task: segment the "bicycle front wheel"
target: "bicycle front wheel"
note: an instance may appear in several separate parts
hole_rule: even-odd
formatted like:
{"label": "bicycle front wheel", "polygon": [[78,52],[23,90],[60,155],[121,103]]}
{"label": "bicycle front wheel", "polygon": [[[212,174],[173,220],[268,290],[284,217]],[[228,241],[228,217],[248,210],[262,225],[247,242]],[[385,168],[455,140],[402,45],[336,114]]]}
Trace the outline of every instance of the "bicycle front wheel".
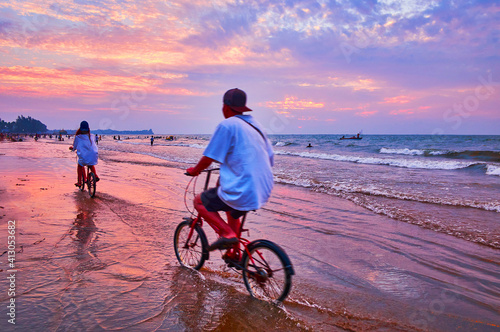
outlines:
{"label": "bicycle front wheel", "polygon": [[181,265],[198,270],[202,267],[206,259],[208,259],[208,250],[207,252],[208,242],[206,236],[203,230],[199,225],[195,225],[192,234],[191,231],[191,221],[184,221],[178,225],[174,234],[174,248],[177,259]]}
{"label": "bicycle front wheel", "polygon": [[291,288],[291,278],[294,273],[291,263],[286,253],[277,245],[272,242],[265,240],[256,240],[248,245],[248,253],[246,250],[243,256],[243,278],[247,289],[251,296],[262,300],[271,301],[283,301],[287,296]]}
{"label": "bicycle front wheel", "polygon": [[96,178],[94,173],[92,172],[90,172],[88,176],[87,183],[89,194],[89,195],[92,199],[95,195],[96,189]]}

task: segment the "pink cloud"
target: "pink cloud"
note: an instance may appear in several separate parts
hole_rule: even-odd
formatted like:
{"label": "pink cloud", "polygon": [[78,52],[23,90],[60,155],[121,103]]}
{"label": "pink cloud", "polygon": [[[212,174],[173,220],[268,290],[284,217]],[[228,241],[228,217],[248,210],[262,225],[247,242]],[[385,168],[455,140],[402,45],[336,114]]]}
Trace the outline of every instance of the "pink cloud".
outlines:
{"label": "pink cloud", "polygon": [[355,115],[363,117],[369,117],[374,115],[378,113],[378,111],[362,111],[364,112],[359,112],[355,113]]}
{"label": "pink cloud", "polygon": [[408,103],[412,100],[415,98],[413,98],[408,96],[400,95],[402,96],[390,97],[386,97],[383,102],[380,102],[380,104],[403,104]]}
{"label": "pink cloud", "polygon": [[415,113],[414,109],[401,109],[399,110],[394,110],[389,113],[391,115],[400,115],[405,114],[410,115]]}
{"label": "pink cloud", "polygon": [[[138,93],[142,94],[153,93],[168,95],[201,96],[206,95],[206,93],[192,90],[180,87],[163,87],[161,79],[138,76],[120,75],[97,69],[76,70],[72,69],[57,69],[41,67],[14,66],[12,67],[0,67],[0,71],[2,84],[0,88],[0,93],[5,93],[12,95],[36,94],[44,97],[59,96],[64,96],[68,97],[80,95],[105,95],[117,92]],[[181,75],[173,78],[185,78]]]}
{"label": "pink cloud", "polygon": [[260,106],[264,106],[270,108],[284,110],[300,110],[313,109],[324,108],[325,104],[321,102],[315,102],[311,100],[306,100],[302,99],[300,100],[295,96],[286,96],[284,101],[279,101],[275,102],[271,101],[265,102],[265,105],[260,104]]}

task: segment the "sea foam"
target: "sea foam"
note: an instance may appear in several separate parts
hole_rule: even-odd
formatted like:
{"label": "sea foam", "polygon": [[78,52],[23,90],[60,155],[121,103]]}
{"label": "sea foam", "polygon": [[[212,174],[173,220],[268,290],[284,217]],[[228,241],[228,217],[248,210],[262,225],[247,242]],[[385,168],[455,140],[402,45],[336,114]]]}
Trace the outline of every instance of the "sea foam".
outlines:
{"label": "sea foam", "polygon": [[426,152],[423,150],[406,148],[402,149],[382,148],[380,149],[380,153],[385,154],[393,154],[412,155],[422,155]]}
{"label": "sea foam", "polygon": [[402,158],[389,158],[367,157],[348,155],[302,152],[275,151],[275,154],[280,155],[284,155],[297,156],[306,158],[310,158],[328,160],[350,162],[365,164],[384,165],[398,167],[422,169],[451,170],[465,168],[478,163],[470,161],[436,160],[410,159]]}
{"label": "sea foam", "polygon": [[500,166],[488,165],[487,166],[486,174],[489,175],[493,175],[500,176]]}

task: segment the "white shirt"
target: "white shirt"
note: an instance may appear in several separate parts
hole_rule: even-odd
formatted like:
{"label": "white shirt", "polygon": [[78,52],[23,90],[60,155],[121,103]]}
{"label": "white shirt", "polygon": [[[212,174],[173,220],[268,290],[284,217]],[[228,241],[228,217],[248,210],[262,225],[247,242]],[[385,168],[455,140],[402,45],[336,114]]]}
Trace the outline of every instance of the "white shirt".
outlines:
{"label": "white shirt", "polygon": [[97,165],[98,161],[98,148],[94,141],[86,134],[82,134],[75,136],[73,148],[77,150],[78,160],[78,164],[82,166],[91,165]]}
{"label": "white shirt", "polygon": [[217,127],[203,155],[220,163],[220,185],[218,189],[219,198],[229,206],[240,211],[248,211],[258,209],[268,201],[273,187],[272,167],[274,162],[274,155],[270,142],[261,136],[258,131],[243,120],[244,119],[262,131],[260,124],[249,115],[238,115],[223,120]]}

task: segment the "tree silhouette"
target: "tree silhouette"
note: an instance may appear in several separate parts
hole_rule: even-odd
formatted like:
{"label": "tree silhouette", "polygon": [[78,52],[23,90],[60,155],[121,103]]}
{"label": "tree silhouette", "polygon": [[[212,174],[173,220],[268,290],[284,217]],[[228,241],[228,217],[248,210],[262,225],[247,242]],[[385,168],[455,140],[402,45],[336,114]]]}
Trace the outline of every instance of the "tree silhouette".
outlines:
{"label": "tree silhouette", "polygon": [[6,122],[0,119],[0,131],[5,131],[13,133],[42,133],[47,132],[47,126],[38,120],[30,117],[31,116],[25,117],[21,115],[13,122]]}

